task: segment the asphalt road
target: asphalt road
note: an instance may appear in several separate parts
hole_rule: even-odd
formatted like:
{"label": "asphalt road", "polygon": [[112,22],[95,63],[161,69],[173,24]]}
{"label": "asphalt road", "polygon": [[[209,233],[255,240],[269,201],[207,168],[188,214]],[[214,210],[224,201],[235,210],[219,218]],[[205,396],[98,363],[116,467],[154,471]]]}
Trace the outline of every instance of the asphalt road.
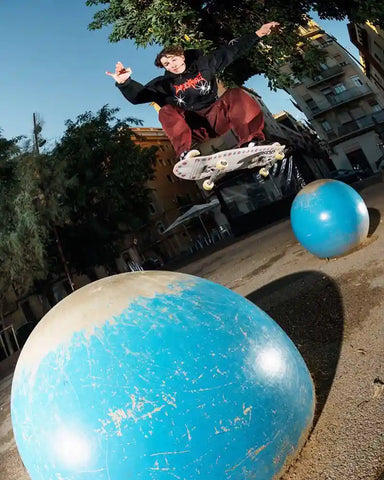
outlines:
{"label": "asphalt road", "polygon": [[[243,295],[263,309],[282,326],[301,352],[314,379],[317,395],[316,419],[311,435],[300,454],[284,476],[284,480],[384,480],[384,221],[384,196],[383,183],[377,183],[360,192],[369,208],[371,222],[369,238],[360,249],[348,255],[329,261],[316,258],[303,249],[295,239],[288,220],[282,221],[236,241],[229,245],[183,267],[179,271],[207,278],[226,286]],[[11,375],[0,381],[0,480],[25,480],[29,478],[18,455],[12,432],[9,407]]]}

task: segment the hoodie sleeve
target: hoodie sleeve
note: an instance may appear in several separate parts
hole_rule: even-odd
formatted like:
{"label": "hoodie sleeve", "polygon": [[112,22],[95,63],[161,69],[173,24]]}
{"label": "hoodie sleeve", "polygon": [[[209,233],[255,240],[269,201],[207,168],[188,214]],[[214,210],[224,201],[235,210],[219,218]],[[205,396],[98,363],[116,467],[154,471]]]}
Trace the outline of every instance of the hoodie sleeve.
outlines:
{"label": "hoodie sleeve", "polygon": [[247,52],[251,47],[257,43],[261,39],[254,33],[238,38],[234,39],[229,42],[228,45],[222,47],[202,57],[208,62],[209,67],[216,73],[223,71],[223,70],[235,60]]}
{"label": "hoodie sleeve", "polygon": [[155,102],[160,104],[162,103],[158,93],[153,89],[145,84],[145,86],[136,81],[129,77],[128,80],[122,84],[115,84],[119,89],[123,95],[127,100],[133,104],[137,104]]}

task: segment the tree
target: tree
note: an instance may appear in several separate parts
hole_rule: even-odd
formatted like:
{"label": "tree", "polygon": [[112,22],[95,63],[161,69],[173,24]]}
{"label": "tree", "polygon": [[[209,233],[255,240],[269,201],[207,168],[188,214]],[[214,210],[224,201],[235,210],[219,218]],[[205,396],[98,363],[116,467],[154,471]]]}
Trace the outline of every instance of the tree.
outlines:
{"label": "tree", "polygon": [[58,207],[60,193],[62,193],[59,170],[58,166],[49,155],[41,155],[31,152],[22,151],[18,146],[18,142],[22,137],[10,140],[0,137],[0,294],[1,314],[4,298],[11,285],[19,295],[27,293],[36,280],[47,278],[50,267],[49,259],[47,253],[52,225],[61,223],[63,211]]}
{"label": "tree", "polygon": [[103,5],[103,9],[96,12],[89,27],[92,31],[110,25],[114,26],[109,38],[113,43],[125,39],[133,39],[137,45],[143,47],[153,44],[167,45],[180,43],[190,48],[196,47],[208,50],[243,34],[252,32],[263,23],[273,20],[281,22],[283,33],[264,38],[262,43],[253,48],[247,57],[236,61],[226,70],[223,79],[229,84],[241,84],[255,74],[265,73],[272,88],[289,86],[290,77],[280,72],[280,67],[290,61],[295,75],[315,76],[319,70],[319,64],[323,59],[323,53],[308,41],[299,37],[298,27],[307,23],[309,14],[312,9],[318,12],[321,18],[341,20],[347,18],[352,22],[360,23],[368,20],[384,26],[384,5],[382,0],[360,1],[356,0],[320,1],[288,0],[240,0],[235,3],[227,0],[86,0],[88,6]]}
{"label": "tree", "polygon": [[71,265],[79,271],[88,273],[93,266],[111,264],[121,246],[125,234],[137,231],[147,220],[149,203],[148,196],[149,190],[144,186],[153,174],[153,166],[155,159],[155,149],[142,149],[134,144],[129,126],[133,124],[138,125],[141,121],[131,118],[119,122],[115,115],[118,110],[105,106],[96,113],[87,112],[77,117],[76,121],[67,120],[65,134],[58,143],[52,153],[56,160],[65,163],[67,177],[73,180],[66,192],[64,202],[68,210],[68,219],[65,225],[60,227],[59,231],[66,257]]}

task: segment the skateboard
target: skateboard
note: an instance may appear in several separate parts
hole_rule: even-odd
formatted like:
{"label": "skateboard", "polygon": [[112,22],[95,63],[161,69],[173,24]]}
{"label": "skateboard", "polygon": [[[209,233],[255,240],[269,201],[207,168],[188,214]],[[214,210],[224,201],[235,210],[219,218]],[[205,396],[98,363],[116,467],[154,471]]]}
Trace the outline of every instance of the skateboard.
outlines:
{"label": "skateboard", "polygon": [[276,162],[285,158],[285,146],[278,143],[274,143],[270,145],[264,145],[226,150],[201,157],[199,150],[191,150],[184,159],[178,162],[174,165],[173,172],[177,177],[188,180],[198,180],[205,179],[202,186],[206,190],[212,190],[215,184],[215,180],[228,172],[241,169],[251,169],[257,167],[262,167],[259,171],[260,175],[267,177],[270,169]]}

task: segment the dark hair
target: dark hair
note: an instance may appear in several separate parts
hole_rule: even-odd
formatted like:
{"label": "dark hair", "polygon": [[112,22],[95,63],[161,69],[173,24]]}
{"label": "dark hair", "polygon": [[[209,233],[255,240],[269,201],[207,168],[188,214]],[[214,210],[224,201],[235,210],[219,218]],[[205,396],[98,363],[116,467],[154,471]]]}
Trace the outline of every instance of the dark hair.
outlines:
{"label": "dark hair", "polygon": [[168,55],[175,55],[179,56],[184,55],[184,48],[179,45],[175,45],[177,46],[172,46],[166,47],[157,55],[154,63],[156,67],[163,68],[163,66],[161,62],[161,58]]}

